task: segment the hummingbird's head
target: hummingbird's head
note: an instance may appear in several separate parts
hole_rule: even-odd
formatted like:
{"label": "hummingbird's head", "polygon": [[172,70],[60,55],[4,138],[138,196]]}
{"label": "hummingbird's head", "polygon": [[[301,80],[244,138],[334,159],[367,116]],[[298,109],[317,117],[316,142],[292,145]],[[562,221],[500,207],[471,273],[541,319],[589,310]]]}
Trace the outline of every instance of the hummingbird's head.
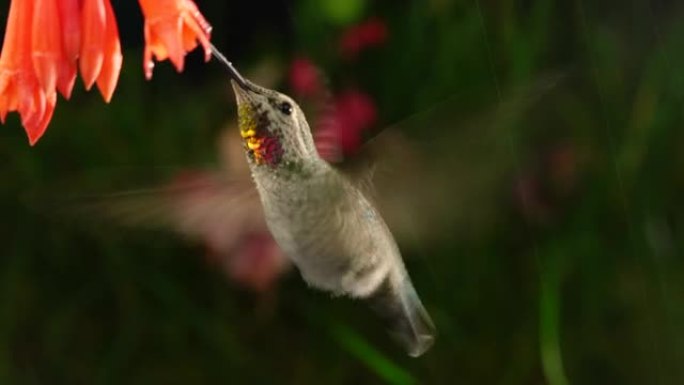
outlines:
{"label": "hummingbird's head", "polygon": [[281,93],[258,86],[243,78],[239,79],[233,78],[232,85],[236,96],[238,115],[238,124],[250,162],[258,166],[266,165],[272,167],[276,167],[287,164],[291,165],[318,158],[309,126],[301,109],[291,98]]}
{"label": "hummingbird's head", "polygon": [[301,109],[291,98],[278,92],[261,87],[244,78],[222,54],[215,46],[211,45],[213,55],[224,64],[230,75],[237,102],[239,128],[250,163],[254,166],[268,166],[274,168],[285,166],[291,168],[302,165],[307,161],[318,159],[318,154],[315,147],[309,126]]}

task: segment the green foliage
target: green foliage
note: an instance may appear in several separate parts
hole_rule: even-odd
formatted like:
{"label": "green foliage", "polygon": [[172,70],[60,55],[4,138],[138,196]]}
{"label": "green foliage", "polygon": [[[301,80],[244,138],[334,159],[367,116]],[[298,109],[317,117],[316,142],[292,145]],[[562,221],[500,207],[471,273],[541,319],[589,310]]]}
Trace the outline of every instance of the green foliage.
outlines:
{"label": "green foliage", "polygon": [[325,0],[321,1],[309,1],[309,7],[313,8],[317,8],[321,11],[321,16],[326,17],[332,24],[343,25],[357,21],[362,17],[366,4],[366,0]]}

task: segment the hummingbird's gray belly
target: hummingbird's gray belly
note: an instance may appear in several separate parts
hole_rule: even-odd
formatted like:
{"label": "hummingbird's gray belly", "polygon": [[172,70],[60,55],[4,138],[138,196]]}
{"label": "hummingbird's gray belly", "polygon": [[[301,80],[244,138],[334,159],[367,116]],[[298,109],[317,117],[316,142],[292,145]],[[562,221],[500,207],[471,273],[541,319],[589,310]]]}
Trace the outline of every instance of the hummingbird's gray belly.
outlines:
{"label": "hummingbird's gray belly", "polygon": [[403,265],[395,242],[382,219],[366,198],[352,186],[343,182],[336,181],[332,186],[297,185],[291,193],[283,195],[283,185],[275,197],[271,192],[261,191],[267,223],[277,243],[298,267],[303,277],[310,285],[340,295],[344,294],[356,297],[366,297],[378,287],[393,270],[403,271]]}

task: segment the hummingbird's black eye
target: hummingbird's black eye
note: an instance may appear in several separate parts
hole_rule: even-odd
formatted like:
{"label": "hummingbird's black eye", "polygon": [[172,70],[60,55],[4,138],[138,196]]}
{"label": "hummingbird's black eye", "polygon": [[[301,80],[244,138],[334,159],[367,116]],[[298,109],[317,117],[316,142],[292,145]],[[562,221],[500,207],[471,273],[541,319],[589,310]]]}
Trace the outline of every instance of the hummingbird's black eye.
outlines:
{"label": "hummingbird's black eye", "polygon": [[281,112],[286,115],[291,115],[293,109],[291,104],[287,102],[281,102],[278,107],[280,111]]}

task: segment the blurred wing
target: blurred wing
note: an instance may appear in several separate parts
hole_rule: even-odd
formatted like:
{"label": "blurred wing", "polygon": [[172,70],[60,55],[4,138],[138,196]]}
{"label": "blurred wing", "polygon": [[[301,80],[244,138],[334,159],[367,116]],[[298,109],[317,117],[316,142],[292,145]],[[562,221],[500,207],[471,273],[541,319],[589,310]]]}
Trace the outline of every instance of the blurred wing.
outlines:
{"label": "blurred wing", "polygon": [[264,228],[265,224],[259,198],[251,180],[247,178],[226,179],[217,172],[203,171],[186,172],[174,181],[163,187],[126,191],[110,194],[79,198],[74,205],[76,212],[86,216],[95,215],[128,227],[171,230],[195,240],[217,237],[230,238],[244,232]]}
{"label": "blurred wing", "polygon": [[[168,182],[148,188],[85,196],[81,193],[73,194],[69,199],[56,202],[51,198],[52,209],[46,208],[51,212],[59,211],[59,213],[85,223],[106,220],[113,223],[134,228],[170,230],[194,240],[203,240],[211,245],[226,246],[243,234],[266,229],[260,201],[244,159],[236,128],[229,126],[219,138],[218,143],[221,167],[214,169],[195,169],[175,171]],[[71,191],[78,186],[92,186],[92,183],[69,183]],[[124,173],[126,178],[131,179],[137,172]]]}
{"label": "blurred wing", "polygon": [[522,149],[516,148],[516,128],[538,105],[540,100],[558,87],[564,76],[556,74],[544,77],[533,84],[514,91],[500,99],[495,108],[472,114],[467,119],[458,114],[453,101],[447,101],[429,110],[412,116],[383,130],[363,146],[356,156],[334,165],[354,180],[375,202],[399,242],[413,244],[446,237],[453,238],[455,233],[467,234],[477,229],[478,225],[486,222],[495,206],[502,182],[511,175],[511,169],[516,163]]}

